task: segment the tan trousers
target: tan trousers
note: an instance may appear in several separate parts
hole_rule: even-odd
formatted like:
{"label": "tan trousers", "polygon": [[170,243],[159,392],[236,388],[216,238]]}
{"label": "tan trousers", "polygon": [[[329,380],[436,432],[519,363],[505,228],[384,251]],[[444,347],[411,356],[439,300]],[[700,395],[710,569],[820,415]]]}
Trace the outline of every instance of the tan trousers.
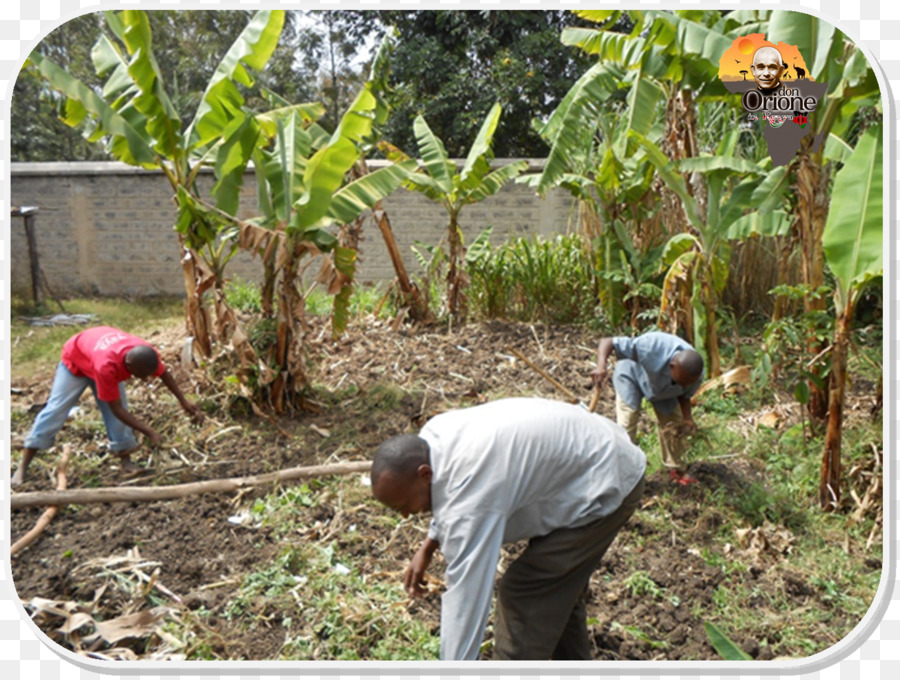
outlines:
{"label": "tan trousers", "polygon": [[[683,471],[684,438],[680,434],[680,425],[683,419],[680,408],[676,408],[672,414],[664,415],[654,408],[658,422],[658,431],[663,465],[667,468]],[[632,442],[636,444],[637,427],[641,411],[633,409],[616,394],[616,415],[617,423],[626,430]]]}

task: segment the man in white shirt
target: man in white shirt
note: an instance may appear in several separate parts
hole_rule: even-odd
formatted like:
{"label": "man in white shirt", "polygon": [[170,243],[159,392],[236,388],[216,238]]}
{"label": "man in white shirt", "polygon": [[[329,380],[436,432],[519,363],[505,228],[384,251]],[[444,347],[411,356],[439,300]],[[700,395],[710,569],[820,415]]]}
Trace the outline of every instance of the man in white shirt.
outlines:
{"label": "man in white shirt", "polygon": [[493,659],[591,659],[591,647],[586,625],[585,599],[589,578],[616,535],[640,503],[644,485],[645,455],[617,424],[580,406],[545,399],[513,398],[447,412],[430,419],[418,435],[401,435],[384,442],[375,453],[371,475],[374,498],[405,515],[433,512],[429,533],[404,575],[404,584],[410,596],[422,596],[425,573],[438,546],[446,559],[446,591],[442,598],[441,627],[441,659],[477,659],[490,611],[496,569],[502,544],[528,538],[528,548],[511,564],[498,584]]}

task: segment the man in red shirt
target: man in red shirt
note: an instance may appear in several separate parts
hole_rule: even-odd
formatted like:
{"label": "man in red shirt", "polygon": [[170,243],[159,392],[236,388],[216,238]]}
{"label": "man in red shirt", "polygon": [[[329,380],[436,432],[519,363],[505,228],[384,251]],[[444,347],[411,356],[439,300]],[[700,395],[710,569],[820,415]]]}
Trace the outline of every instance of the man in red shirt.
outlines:
{"label": "man in red shirt", "polygon": [[202,418],[202,410],[186,399],[154,348],[141,339],[112,327],[102,326],[85,330],[72,337],[65,343],[48,402],[35,420],[31,432],[25,440],[21,462],[11,481],[12,487],[23,483],[28,466],[38,450],[49,448],[63,425],[71,408],[75,406],[86,388],[91,387],[110,439],[110,450],[120,457],[123,471],[135,471],[140,469],[130,461],[130,452],[138,446],[132,430],[142,432],[155,447],[162,439],[155,430],[133,415],[127,408],[124,382],[133,376],[146,381],[158,376],[187,413],[194,418]]}

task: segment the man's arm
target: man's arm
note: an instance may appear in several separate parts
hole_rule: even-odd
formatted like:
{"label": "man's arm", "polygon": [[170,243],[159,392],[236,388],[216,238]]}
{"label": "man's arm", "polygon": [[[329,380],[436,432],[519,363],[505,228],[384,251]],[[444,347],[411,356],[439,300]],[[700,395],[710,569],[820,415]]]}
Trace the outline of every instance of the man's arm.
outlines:
{"label": "man's arm", "polygon": [[691,397],[686,395],[678,396],[678,402],[681,409],[683,422],[687,430],[686,434],[691,434],[696,431],[697,427],[692,415]]}
{"label": "man's arm", "polygon": [[161,443],[161,436],[152,428],[144,423],[124,407],[120,398],[115,400],[108,402],[111,410],[115,417],[133,429],[143,433],[155,447]]}
{"label": "man's arm", "polygon": [[425,582],[425,573],[430,565],[434,553],[439,546],[437,541],[429,537],[425,539],[419,549],[418,549],[404,575],[404,585],[410,597],[420,597],[424,595],[425,591],[423,587]]}
{"label": "man's arm", "polygon": [[447,561],[446,578],[447,589],[442,597],[441,620],[441,660],[478,660],[490,609],[505,523],[505,518],[494,512],[475,517],[467,517],[456,520],[448,535],[442,537],[441,551]]}
{"label": "man's arm", "polygon": [[203,411],[195,404],[187,400],[181,391],[176,381],[167,368],[160,377],[163,383],[172,394],[176,397],[184,411],[194,418],[203,418]]}
{"label": "man's arm", "polygon": [[608,373],[607,362],[614,349],[612,338],[604,338],[599,341],[597,357],[597,365],[592,374],[592,378],[595,385],[602,386],[608,377]]}

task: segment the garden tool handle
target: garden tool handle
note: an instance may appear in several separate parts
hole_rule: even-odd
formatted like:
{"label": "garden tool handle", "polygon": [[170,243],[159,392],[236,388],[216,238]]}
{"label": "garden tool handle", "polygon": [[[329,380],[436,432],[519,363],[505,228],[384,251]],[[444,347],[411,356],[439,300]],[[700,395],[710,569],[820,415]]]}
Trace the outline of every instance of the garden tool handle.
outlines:
{"label": "garden tool handle", "polygon": [[599,385],[594,385],[592,391],[589,405],[588,410],[592,413],[596,412],[596,409],[599,401],[600,393],[601,389]]}

